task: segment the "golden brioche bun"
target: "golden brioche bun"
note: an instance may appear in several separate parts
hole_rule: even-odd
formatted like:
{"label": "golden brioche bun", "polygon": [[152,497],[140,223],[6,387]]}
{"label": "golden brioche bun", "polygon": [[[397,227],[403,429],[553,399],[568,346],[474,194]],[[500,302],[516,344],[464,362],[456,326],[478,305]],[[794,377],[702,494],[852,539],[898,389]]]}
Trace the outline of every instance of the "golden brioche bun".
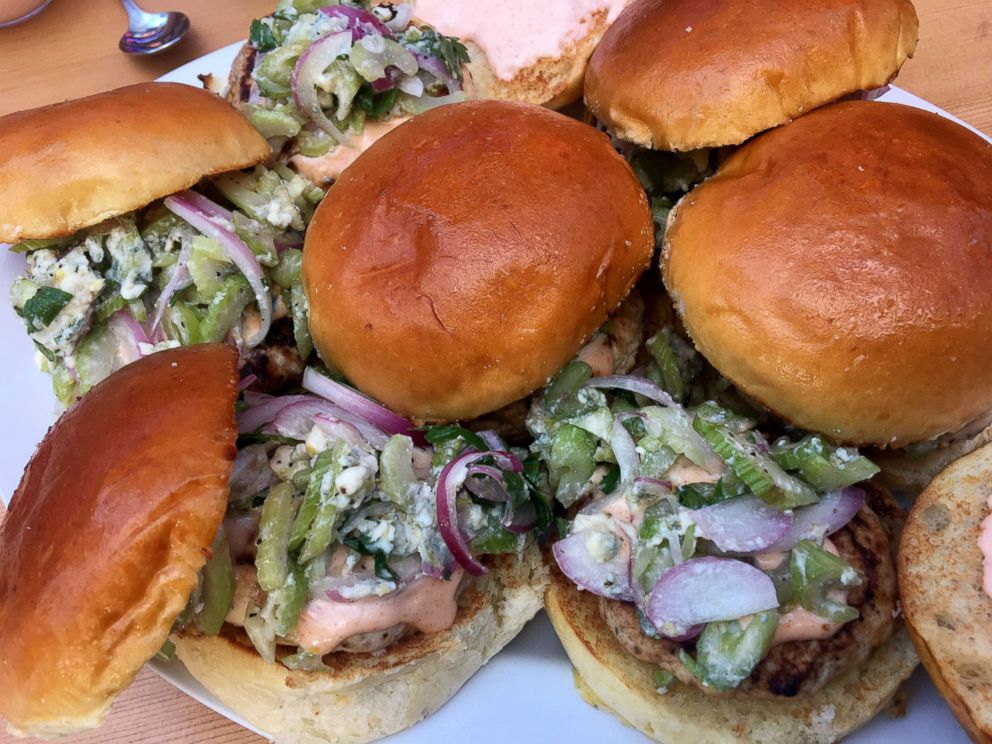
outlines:
{"label": "golden brioche bun", "polygon": [[577,688],[587,702],[610,713],[655,741],[709,744],[735,744],[740,741],[806,743],[834,742],[866,723],[891,702],[901,684],[919,663],[904,627],[897,630],[864,664],[833,679],[812,696],[775,699],[713,695],[683,684],[676,684],[665,694],[658,693],[654,675],[658,668],[629,654],[609,628],[600,611],[599,598],[589,592],[579,591],[555,566],[544,606],[573,666]]}
{"label": "golden brioche bun", "polygon": [[242,632],[227,625],[220,636],[204,636],[185,631],[175,639],[178,657],[195,678],[235,712],[280,742],[301,744],[369,742],[407,728],[442,707],[474,673],[511,640],[541,607],[548,577],[537,547],[533,546],[519,556],[498,556],[489,563],[490,573],[471,582],[459,599],[459,612],[452,627],[440,633],[412,635],[378,653],[334,653],[325,657],[328,671],[292,671],[277,663],[267,663],[256,653]]}
{"label": "golden brioche bun", "polygon": [[416,117],[376,142],[337,181],[319,207],[307,232],[303,262],[303,281],[310,307],[310,326],[318,352],[362,390],[401,414],[428,421],[467,419],[498,409],[531,393],[563,366],[624,298],[652,257],[655,233],[647,200],[634,174],[601,132],[538,106],[510,102],[480,101],[443,106]]}
{"label": "golden brioche bun", "polygon": [[834,104],[763,135],[737,150],[708,181],[687,195],[671,213],[663,255],[663,278],[688,332],[703,355],[744,393],[800,427],[850,443],[900,446],[955,431],[992,410],[992,153],[992,145],[966,129],[932,113],[900,105],[857,101]]}
{"label": "golden brioche bun", "polygon": [[983,588],[983,556],[977,544],[982,522],[990,514],[989,499],[992,495],[992,445],[986,445],[955,462],[938,476],[915,502],[902,534],[898,562],[900,590],[906,620],[924,666],[959,721],[975,742],[992,742],[992,601]]}
{"label": "golden brioche bun", "polygon": [[265,160],[271,153],[267,143],[236,110],[212,93],[181,84],[143,83],[79,99],[0,117],[0,242],[12,243],[31,238],[59,237],[144,206],[155,200],[192,186],[204,176],[244,168]]}
{"label": "golden brioche bun", "polygon": [[228,481],[235,456],[234,402],[237,394],[236,354],[229,346],[208,345],[161,352],[130,364],[97,386],[53,426],[29,462],[0,532],[0,712],[17,732],[42,737],[56,737],[100,725],[114,699],[166,640],[173,622],[195,587],[227,505]]}
{"label": "golden brioche bun", "polygon": [[759,132],[784,123],[809,110],[853,92],[875,88],[891,80],[916,47],[918,20],[910,0],[703,0],[636,0],[604,35],[588,66],[584,93],[587,106],[617,136],[645,147],[681,151],[740,143]]}

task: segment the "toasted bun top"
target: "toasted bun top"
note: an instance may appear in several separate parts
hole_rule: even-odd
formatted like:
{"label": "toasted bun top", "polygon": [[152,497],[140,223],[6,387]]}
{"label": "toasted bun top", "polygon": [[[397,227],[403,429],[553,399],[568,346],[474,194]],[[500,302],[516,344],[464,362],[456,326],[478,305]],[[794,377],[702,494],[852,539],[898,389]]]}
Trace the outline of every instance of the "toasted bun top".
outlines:
{"label": "toasted bun top", "polygon": [[975,742],[992,742],[992,599],[983,591],[983,557],[977,543],[983,521],[990,515],[989,499],[992,495],[992,445],[987,445],[953,463],[937,477],[915,502],[902,535],[899,556],[899,582],[904,613],[919,654],[931,677],[959,721]]}
{"label": "toasted bun top", "polygon": [[66,102],[0,117],[0,242],[12,243],[31,238],[61,237],[110,218],[142,207],[159,198],[190,187],[205,176],[248,167],[269,158],[271,148],[238,111],[213,94],[182,84],[145,83]]}
{"label": "toasted bun top", "polygon": [[318,352],[360,388],[399,412],[424,421],[467,419],[499,408],[536,390],[576,353],[581,344],[616,308],[650,260],[655,239],[650,209],[636,177],[601,132],[538,106],[510,102],[482,101],[444,106],[421,115],[384,136],[344,172],[320,205],[307,233],[302,275],[310,307],[310,326]]}
{"label": "toasted bun top", "polygon": [[28,465],[0,531],[0,690],[0,712],[19,732],[51,738],[100,725],[112,701],[162,645],[193,589],[225,510],[236,435],[234,404],[237,393],[236,353],[228,346],[210,345],[164,351],[127,366],[93,389],[51,428]]}
{"label": "toasted bun top", "polygon": [[685,197],[669,217],[662,276],[698,349],[743,391],[796,425],[850,443],[900,446],[956,430],[992,409],[992,158],[992,146],[968,130],[934,114],[901,105],[857,101],[830,106],[770,132],[739,148],[711,179]]}
{"label": "toasted bun top", "polygon": [[585,104],[615,135],[646,147],[667,150],[684,150],[734,144],[846,94],[878,87],[891,80],[916,47],[918,22],[911,0],[635,0],[603,37],[590,62],[585,81]]}

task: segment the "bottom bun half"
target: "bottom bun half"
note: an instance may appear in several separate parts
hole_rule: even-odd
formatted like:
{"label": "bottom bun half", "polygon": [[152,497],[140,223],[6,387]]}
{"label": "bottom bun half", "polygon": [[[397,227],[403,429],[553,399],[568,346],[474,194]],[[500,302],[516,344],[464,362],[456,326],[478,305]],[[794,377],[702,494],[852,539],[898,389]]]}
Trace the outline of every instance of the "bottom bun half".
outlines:
{"label": "bottom bun half", "polygon": [[576,685],[583,698],[592,705],[610,713],[655,741],[668,743],[729,744],[742,741],[804,743],[834,742],[866,723],[892,701],[898,689],[919,663],[904,626],[874,652],[865,664],[838,677],[813,696],[775,700],[711,695],[684,685],[676,685],[663,695],[658,692],[653,678],[657,668],[630,655],[612,633],[600,614],[598,598],[589,592],[579,592],[557,569],[553,569],[545,607],[574,667]]}
{"label": "bottom bun half", "polygon": [[983,556],[977,544],[983,520],[990,514],[988,502],[992,494],[992,445],[986,445],[954,463],[939,475],[915,502],[902,535],[899,554],[900,591],[907,622],[924,666],[959,721],[975,742],[992,742],[992,601],[983,588]]}
{"label": "bottom bun half", "polygon": [[398,732],[429,716],[447,702],[473,674],[508,643],[541,608],[549,577],[535,545],[519,556],[500,556],[489,562],[489,574],[473,580],[460,596],[458,614],[452,628],[437,634],[415,634],[376,654],[335,653],[326,657],[327,671],[297,671],[263,661],[240,630],[227,625],[219,637],[184,633],[174,639],[178,657],[194,677],[229,708],[282,744],[365,743]]}

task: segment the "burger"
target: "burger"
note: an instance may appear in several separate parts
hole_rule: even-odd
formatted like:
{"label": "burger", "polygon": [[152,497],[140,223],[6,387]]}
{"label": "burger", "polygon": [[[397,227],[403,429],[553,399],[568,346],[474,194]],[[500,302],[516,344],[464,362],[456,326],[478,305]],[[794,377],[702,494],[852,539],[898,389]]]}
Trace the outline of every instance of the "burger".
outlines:
{"label": "burger", "polygon": [[577,7],[565,2],[537,5],[523,1],[496,8],[462,0],[370,3],[357,0],[280,0],[273,15],[252,22],[249,40],[237,57],[229,77],[226,97],[241,109],[284,161],[314,182],[326,187],[377,139],[415,115],[441,105],[471,98],[515,100],[558,108],[579,99],[585,67],[595,45],[628,0],[594,0]]}
{"label": "burger", "polygon": [[668,211],[687,191],[711,174],[731,149],[758,134],[842,97],[874,97],[897,73],[916,48],[918,20],[910,0],[779,2],[764,0],[744,4],[730,0],[634,0],[605,34],[590,60],[584,86],[584,100],[592,118],[614,137],[652,198],[659,231],[663,231]]}
{"label": "burger", "polygon": [[281,1],[273,15],[253,21],[248,40],[234,62],[228,81],[227,96],[268,140],[281,159],[315,183],[327,186],[374,141],[416,114],[444,104],[465,100],[463,64],[468,61],[468,52],[459,41],[413,21],[410,4],[370,6],[364,2]]}
{"label": "burger", "polygon": [[[472,430],[457,423],[529,395],[590,341],[608,357],[610,334],[602,330],[652,256],[653,236],[647,202],[630,169],[599,132],[546,109],[520,104],[481,102],[451,105],[427,113],[375,143],[328,193],[307,232],[303,276],[313,336],[326,365],[309,367],[296,394],[273,396],[245,389],[232,348],[214,344],[164,350],[126,366],[92,388],[54,427],[26,471],[0,535],[0,683],[19,692],[0,701],[0,713],[20,732],[51,737],[98,725],[115,697],[151,655],[176,656],[207,689],[252,724],[282,741],[367,741],[403,729],[437,709],[540,609],[548,578],[534,539],[554,518],[536,459],[489,429]],[[56,605],[59,610],[34,620],[28,608]],[[66,639],[35,650],[35,638]],[[36,668],[59,670],[43,679]],[[80,576],[80,554],[90,561]]]}
{"label": "burger", "polygon": [[553,578],[546,602],[549,615],[572,661],[584,697],[657,739],[833,741],[862,725],[889,702],[918,662],[900,615],[894,556],[903,515],[887,490],[877,482],[878,467],[857,448],[900,448],[964,429],[992,408],[992,368],[985,350],[992,321],[988,160],[992,147],[966,129],[927,112],[897,105],[858,101],[833,104],[756,138],[732,153],[712,177],[686,195],[668,217],[661,276],[676,311],[673,322],[648,339],[639,374],[596,379],[576,364],[555,379],[527,421],[556,497],[570,512],[552,549]]}
{"label": "burger", "polygon": [[303,230],[324,192],[281,165],[262,165],[272,155],[266,142],[233,107],[207,92],[176,84],[143,84],[0,118],[0,168],[1,240],[26,258],[26,269],[11,288],[11,300],[36,348],[39,367],[52,376],[56,396],[66,406],[122,365],[163,348],[229,339],[243,350],[241,365],[256,374],[259,389],[275,390],[297,383],[312,347],[307,329],[305,300],[299,278]]}
{"label": "burger", "polygon": [[[259,398],[248,394],[236,419],[237,354],[231,346],[210,344],[167,350],[139,360],[99,383],[54,425],[29,464],[0,531],[0,675],[6,691],[0,711],[16,733],[52,738],[99,726],[114,700],[153,654],[167,660],[177,653],[220,699],[281,741],[368,741],[407,727],[443,704],[480,665],[513,637],[540,606],[544,572],[528,534],[539,518],[518,458],[494,438],[442,431],[416,432],[395,415],[315,371],[307,386],[341,403],[314,394]],[[482,493],[477,502],[458,496],[467,483]],[[462,519],[470,532],[455,532]]]}
{"label": "burger", "polygon": [[992,741],[992,721],[989,716],[992,689],[992,655],[988,638],[989,619],[992,614],[992,583],[988,568],[992,549],[989,540],[989,488],[992,450],[987,444],[955,462],[936,477],[915,502],[903,532],[899,552],[899,584],[906,621],[921,660],[946,702],[974,742]]}

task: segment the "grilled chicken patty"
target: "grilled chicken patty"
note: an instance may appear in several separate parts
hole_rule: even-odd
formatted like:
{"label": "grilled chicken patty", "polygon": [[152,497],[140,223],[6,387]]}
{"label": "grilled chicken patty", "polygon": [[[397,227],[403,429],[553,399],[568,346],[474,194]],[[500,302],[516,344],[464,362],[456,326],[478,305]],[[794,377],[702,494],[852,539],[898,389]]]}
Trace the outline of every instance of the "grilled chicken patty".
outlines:
{"label": "grilled chicken patty", "polygon": [[748,678],[735,690],[723,693],[704,686],[679,659],[679,651],[693,652],[695,643],[650,638],[643,633],[634,605],[600,598],[600,608],[606,622],[623,646],[638,659],[657,665],[673,674],[680,681],[712,694],[746,695],[766,698],[802,696],[815,693],[837,675],[861,663],[894,633],[898,611],[896,575],[892,554],[901,525],[902,511],[888,492],[866,483],[867,502],[850,523],[830,537],[841,557],[860,572],[864,580],[849,592],[847,603],[860,611],[859,618],[846,624],[829,639],[785,642],[773,647]]}

